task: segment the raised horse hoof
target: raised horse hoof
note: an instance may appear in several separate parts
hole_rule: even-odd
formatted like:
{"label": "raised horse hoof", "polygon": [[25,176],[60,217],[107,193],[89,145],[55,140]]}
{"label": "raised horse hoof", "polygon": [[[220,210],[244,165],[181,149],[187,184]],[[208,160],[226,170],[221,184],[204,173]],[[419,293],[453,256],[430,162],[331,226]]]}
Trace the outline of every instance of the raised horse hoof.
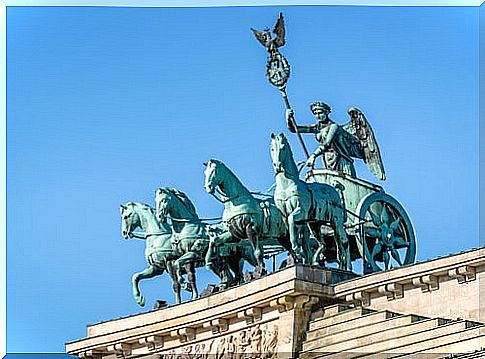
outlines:
{"label": "raised horse hoof", "polygon": [[137,302],[138,305],[142,307],[144,307],[146,302],[145,299],[145,297],[144,296],[140,296],[136,298],[135,298]]}

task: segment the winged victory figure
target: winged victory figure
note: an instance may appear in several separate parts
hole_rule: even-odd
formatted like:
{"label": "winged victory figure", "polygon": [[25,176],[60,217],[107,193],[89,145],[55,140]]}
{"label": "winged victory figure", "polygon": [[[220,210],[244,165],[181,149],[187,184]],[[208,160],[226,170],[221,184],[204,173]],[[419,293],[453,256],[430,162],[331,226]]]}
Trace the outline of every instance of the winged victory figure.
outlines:
{"label": "winged victory figure", "polygon": [[307,161],[308,167],[313,167],[316,158],[322,155],[324,164],[327,169],[334,170],[357,178],[354,163],[354,158],[362,159],[367,165],[370,171],[380,180],[385,180],[386,176],[379,149],[372,129],[364,114],[356,108],[352,107],[347,111],[350,117],[349,122],[344,125],[339,125],[333,122],[329,117],[331,110],[330,106],[322,102],[313,102],[310,107],[312,112],[317,120],[316,124],[297,126],[295,127],[294,114],[292,109],[286,110],[286,118],[288,127],[291,132],[309,133],[313,133],[319,143],[318,147],[310,156]]}

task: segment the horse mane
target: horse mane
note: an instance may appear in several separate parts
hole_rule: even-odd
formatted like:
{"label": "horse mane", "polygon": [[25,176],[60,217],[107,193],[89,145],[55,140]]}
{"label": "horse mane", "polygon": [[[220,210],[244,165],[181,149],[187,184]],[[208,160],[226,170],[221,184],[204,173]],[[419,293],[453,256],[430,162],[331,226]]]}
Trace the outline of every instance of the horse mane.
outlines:
{"label": "horse mane", "polygon": [[187,209],[193,216],[198,217],[196,209],[193,203],[188,197],[185,193],[175,188],[166,188],[166,190],[173,194]]}
{"label": "horse mane", "polygon": [[299,178],[298,168],[295,162],[292,150],[288,140],[283,134],[276,136],[281,139],[281,143],[287,148],[288,155],[286,161],[286,165],[292,168],[286,168],[286,169],[290,175],[294,175]]}
{"label": "horse mane", "polygon": [[246,188],[246,187],[241,181],[235,173],[223,162],[219,160],[211,159],[210,162],[212,162],[218,165],[219,166],[221,166],[232,175],[234,179],[242,188],[248,192],[250,191]]}
{"label": "horse mane", "polygon": [[144,203],[138,202],[129,202],[124,206],[141,207],[141,209],[147,210],[151,212],[153,214],[155,213],[154,209],[149,205]]}

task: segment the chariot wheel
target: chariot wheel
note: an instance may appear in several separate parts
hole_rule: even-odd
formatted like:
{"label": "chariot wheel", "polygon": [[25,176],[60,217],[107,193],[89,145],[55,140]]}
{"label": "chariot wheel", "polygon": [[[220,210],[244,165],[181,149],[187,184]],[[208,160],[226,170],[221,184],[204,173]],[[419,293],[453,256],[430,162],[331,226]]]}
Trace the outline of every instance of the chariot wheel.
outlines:
{"label": "chariot wheel", "polygon": [[411,221],[404,208],[400,205],[398,201],[383,192],[378,192],[370,194],[362,199],[357,208],[357,212],[359,216],[359,234],[357,240],[360,242],[358,246],[361,251],[364,263],[364,273],[370,269],[372,272],[385,270],[398,267],[405,265],[414,263],[416,254],[416,245],[415,236]]}

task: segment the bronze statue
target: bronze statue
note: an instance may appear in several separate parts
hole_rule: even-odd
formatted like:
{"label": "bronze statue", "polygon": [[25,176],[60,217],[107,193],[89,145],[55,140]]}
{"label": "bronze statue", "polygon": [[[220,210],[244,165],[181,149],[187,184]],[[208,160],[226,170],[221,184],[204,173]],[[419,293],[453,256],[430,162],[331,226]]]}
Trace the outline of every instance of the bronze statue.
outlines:
{"label": "bronze statue", "polygon": [[357,177],[354,165],[354,158],[362,159],[368,166],[370,171],[380,180],[385,180],[386,177],[380,153],[373,131],[361,110],[352,107],[347,111],[350,116],[349,122],[342,126],[335,123],[329,117],[331,110],[330,106],[322,102],[313,102],[310,107],[312,112],[317,120],[317,124],[307,125],[295,125],[294,112],[291,108],[286,110],[286,119],[288,127],[291,132],[308,133],[313,133],[319,143],[318,147],[309,157],[306,165],[313,168],[316,157],[322,156],[324,162],[325,168],[349,175],[353,177]]}

